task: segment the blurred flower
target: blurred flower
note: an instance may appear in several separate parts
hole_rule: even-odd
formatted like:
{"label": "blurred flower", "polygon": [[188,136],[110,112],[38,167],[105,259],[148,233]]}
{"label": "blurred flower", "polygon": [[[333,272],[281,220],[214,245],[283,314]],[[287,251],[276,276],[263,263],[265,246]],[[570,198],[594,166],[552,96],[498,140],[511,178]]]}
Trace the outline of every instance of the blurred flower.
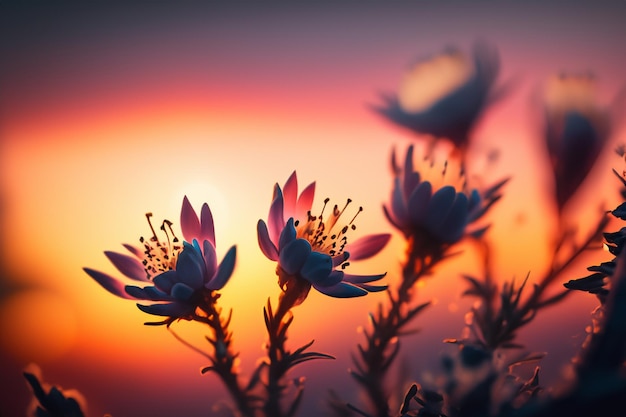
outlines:
{"label": "blurred flower", "polygon": [[[335,297],[353,297],[365,295],[369,292],[385,290],[387,286],[379,286],[368,284],[382,278],[386,274],[370,275],[353,275],[344,273],[343,269],[349,265],[348,259],[357,260],[369,258],[382,250],[390,238],[389,234],[368,235],[349,245],[347,237],[348,231],[357,228],[353,223],[356,216],[348,223],[339,228],[335,227],[351,201],[350,199],[341,210],[335,205],[330,215],[325,219],[324,211],[329,200],[325,200],[324,207],[318,216],[311,216],[311,209],[314,193],[314,183],[310,184],[297,199],[297,178],[295,170],[282,188],[276,183],[267,224],[260,219],[257,226],[259,246],[267,258],[278,263],[277,270],[281,289],[297,288],[299,292],[295,305],[300,304],[306,297],[311,286],[323,294]],[[363,209],[359,208],[357,215]]]}
{"label": "blurred flower", "polygon": [[552,78],[548,83],[545,93],[545,102],[546,124],[545,139],[555,178],[555,188],[557,204],[560,211],[581,184],[592,168],[608,138],[610,129],[609,112],[597,104],[595,94],[595,79],[588,75],[561,75]]}
{"label": "blurred flower", "polygon": [[84,402],[79,393],[70,391],[64,391],[55,386],[49,387],[44,387],[40,381],[41,378],[34,374],[39,373],[37,368],[34,373],[28,372],[23,373],[25,377],[32,389],[36,403],[33,405],[34,411],[31,415],[34,417],[84,417],[80,402]]}
{"label": "blurred flower", "polygon": [[446,138],[453,142],[456,147],[463,149],[467,148],[469,134],[476,121],[488,104],[501,94],[492,92],[499,70],[499,58],[496,50],[483,43],[476,43],[470,56],[454,48],[448,48],[436,56],[420,60],[413,65],[401,84],[397,96],[389,95],[383,96],[385,104],[374,109],[399,125],[407,128],[419,134],[431,135],[437,138]]}
{"label": "blurred flower", "polygon": [[[437,189],[434,179],[427,180],[414,167],[413,158],[414,148],[411,144],[406,153],[404,166],[400,166],[396,163],[395,150],[392,156],[392,165],[395,175],[390,205],[382,207],[389,222],[404,234],[407,239],[414,239],[421,248],[431,247],[435,249],[442,245],[450,245],[460,240],[466,232],[467,226],[484,215],[487,211],[501,196],[500,189],[508,180],[503,180],[481,193],[475,189],[468,191],[462,172],[457,179],[447,179],[448,167],[447,162],[440,173],[443,184]],[[469,232],[476,236],[484,232],[486,227]],[[434,162],[430,161],[432,166],[423,168],[422,174],[426,174],[427,169],[434,167]],[[461,185],[450,185],[456,182]]]}
{"label": "blurred flower", "polygon": [[181,245],[171,229],[172,222],[165,220],[161,227],[167,239],[160,242],[150,221],[151,212],[147,216],[153,235],[149,240],[140,239],[144,246],[144,252],[130,245],[124,245],[134,256],[107,251],[105,254],[117,269],[125,276],[136,281],[155,284],[143,287],[126,285],[120,280],[102,272],[84,267],[85,272],[111,293],[123,298],[156,301],[160,303],[149,305],[137,305],[145,313],[174,318],[189,318],[199,304],[210,298],[212,291],[221,289],[229,279],[234,269],[236,258],[236,247],[232,246],[218,267],[216,253],[213,218],[208,205],[203,203],[200,219],[185,196],[181,211],[181,227],[185,241]]}
{"label": "blurred flower", "polygon": [[[563,285],[570,290],[576,290],[588,292],[597,296],[603,305],[607,301],[611,286],[611,282],[617,265],[617,258],[623,251],[626,241],[626,227],[623,227],[619,230],[614,232],[603,232],[604,248],[614,256],[612,260],[600,263],[599,265],[594,265],[587,268],[587,270],[593,273],[585,277],[571,280]],[[626,220],[626,202],[622,202],[613,210],[609,212],[614,217],[623,221]],[[623,187],[626,187],[626,179],[623,174],[620,175],[617,171],[613,170],[614,174],[619,178]],[[624,157],[624,151],[621,147],[616,151],[620,156]],[[626,196],[622,197],[626,200]]]}

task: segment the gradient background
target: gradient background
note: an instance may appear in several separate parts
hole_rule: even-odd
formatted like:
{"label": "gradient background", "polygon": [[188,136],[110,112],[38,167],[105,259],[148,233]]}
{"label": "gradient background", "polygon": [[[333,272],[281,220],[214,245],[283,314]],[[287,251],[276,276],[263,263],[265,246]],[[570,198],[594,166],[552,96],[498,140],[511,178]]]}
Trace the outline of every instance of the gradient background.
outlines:
{"label": "gradient background", "polygon": [[[148,318],[133,303],[107,294],[82,271],[83,266],[113,272],[102,250],[116,250],[148,233],[144,212],[177,222],[183,194],[198,208],[206,200],[214,211],[219,257],[237,243],[239,264],[220,301],[225,308],[235,308],[232,327],[246,376],[262,353],[264,334],[262,307],[269,296],[275,303],[278,293],[273,264],[264,258],[256,244],[256,221],[267,216],[274,182],[282,183],[297,168],[301,186],[317,180],[317,206],[326,195],[338,203],[349,197],[365,207],[356,233],[392,231],[380,210],[391,188],[388,159],[393,146],[403,152],[413,136],[373,114],[366,105],[377,103],[379,91],[395,91],[410,61],[454,44],[466,50],[477,38],[489,41],[500,49],[503,80],[516,80],[512,94],[487,112],[475,132],[472,166],[488,183],[510,174],[514,178],[492,216],[498,277],[541,276],[555,229],[550,199],[552,184],[541,148],[541,119],[536,94],[543,81],[559,71],[593,72],[598,76],[600,100],[608,104],[625,85],[626,2],[529,4],[511,3],[405,2],[392,5],[347,2],[341,4],[201,6],[191,2],[176,6],[31,6],[0,9],[0,135],[2,279],[0,286],[0,416],[22,416],[31,396],[21,372],[28,363],[38,363],[47,382],[81,391],[88,401],[88,415],[202,416],[226,395],[215,376],[198,373],[207,361],[175,340],[165,329],[142,326]],[[315,338],[314,348],[337,356],[337,361],[304,364],[291,375],[308,377],[302,416],[323,413],[327,389],[335,389],[345,399],[362,405],[349,374],[350,354],[362,337],[357,330],[384,294],[349,300],[332,299],[313,292],[296,311],[289,343],[294,348]],[[453,348],[439,342],[445,337],[459,337],[470,301],[459,297],[465,287],[457,275],[481,271],[472,247],[443,267],[419,289],[418,301],[437,300],[418,320],[422,333],[402,341],[409,377],[428,382],[437,371],[441,354]],[[530,350],[550,352],[543,362],[542,384],[558,383],[583,339],[596,299],[576,293],[559,306],[545,312],[519,336]],[[567,220],[579,226],[581,236],[594,224],[600,203],[611,209],[618,201],[617,184],[609,170],[622,167],[619,158],[608,152],[568,209]],[[390,245],[374,260],[350,266],[354,272],[388,271],[388,283],[396,282],[403,253],[402,239],[396,234]],[[584,267],[609,256],[598,251],[566,272],[560,282],[585,274]],[[201,347],[204,330],[181,322],[172,328]],[[487,154],[495,149],[501,156],[494,165],[486,165]],[[626,140],[620,124],[611,140]]]}

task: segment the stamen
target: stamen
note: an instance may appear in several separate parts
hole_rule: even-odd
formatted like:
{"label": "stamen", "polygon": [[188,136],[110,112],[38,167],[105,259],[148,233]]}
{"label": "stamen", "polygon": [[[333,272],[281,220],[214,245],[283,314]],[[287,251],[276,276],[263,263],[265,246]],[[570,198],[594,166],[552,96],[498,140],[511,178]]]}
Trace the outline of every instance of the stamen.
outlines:
{"label": "stamen", "polygon": [[348,242],[346,234],[350,230],[356,230],[355,220],[363,209],[361,206],[348,224],[344,224],[340,231],[331,233],[339,219],[344,213],[348,206],[352,203],[352,199],[347,199],[345,204],[340,211],[338,205],[334,205],[332,213],[329,218],[325,220],[323,215],[330,199],[326,198],[319,216],[313,216],[310,211],[307,212],[308,220],[305,224],[300,223],[296,223],[298,236],[307,240],[315,251],[326,253],[333,257],[342,254]]}
{"label": "stamen", "polygon": [[358,215],[363,211],[363,207],[361,206],[360,205],[359,209],[352,219],[349,223],[349,225],[353,225],[352,224]]}
{"label": "stamen", "polygon": [[154,275],[174,269],[178,255],[183,246],[176,243],[179,241],[174,232],[172,226],[172,222],[166,219],[162,223],[160,228],[164,233],[166,238],[166,242],[160,241],[151,222],[151,218],[153,214],[149,212],[145,214],[153,236],[147,241],[143,236],[139,239],[144,247],[144,258],[142,261],[143,266],[149,280]]}
{"label": "stamen", "polygon": [[145,215],[149,224],[149,226],[152,232],[153,236],[150,240],[158,242],[158,240],[157,236],[150,219],[151,218],[153,214],[150,212],[149,212],[145,214]]}

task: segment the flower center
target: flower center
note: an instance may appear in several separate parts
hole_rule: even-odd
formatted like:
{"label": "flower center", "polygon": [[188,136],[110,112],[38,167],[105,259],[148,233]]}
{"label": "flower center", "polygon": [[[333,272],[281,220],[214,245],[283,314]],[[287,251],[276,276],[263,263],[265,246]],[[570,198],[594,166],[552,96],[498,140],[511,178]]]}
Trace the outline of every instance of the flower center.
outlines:
{"label": "flower center", "polygon": [[330,199],[326,198],[324,201],[324,205],[319,215],[313,216],[310,211],[307,214],[308,218],[307,221],[301,224],[299,220],[295,222],[297,233],[297,237],[305,239],[310,243],[313,250],[318,252],[325,253],[333,257],[342,254],[347,243],[347,231],[357,229],[354,221],[360,212],[363,211],[363,207],[359,207],[358,211],[348,223],[343,225],[340,229],[336,226],[340,218],[353,200],[347,199],[346,203],[340,211],[336,204],[327,220],[324,217],[324,211]]}
{"label": "flower center", "polygon": [[178,244],[179,240],[175,235],[172,228],[172,222],[166,219],[161,224],[160,229],[166,237],[165,241],[160,241],[151,222],[152,213],[146,213],[146,217],[153,236],[146,240],[143,236],[139,238],[144,248],[144,258],[142,262],[145,271],[149,279],[163,272],[175,269],[176,262],[178,255],[182,249],[182,245]]}

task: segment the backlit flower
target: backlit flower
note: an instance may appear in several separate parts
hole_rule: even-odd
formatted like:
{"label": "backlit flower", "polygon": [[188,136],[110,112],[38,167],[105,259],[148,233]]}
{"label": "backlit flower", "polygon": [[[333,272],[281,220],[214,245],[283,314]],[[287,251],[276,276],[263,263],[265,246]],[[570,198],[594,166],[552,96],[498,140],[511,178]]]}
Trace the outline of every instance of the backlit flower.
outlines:
{"label": "backlit flower", "polygon": [[350,199],[341,210],[335,205],[328,217],[325,213],[329,199],[325,200],[321,213],[317,217],[311,214],[314,190],[314,183],[310,184],[298,197],[297,177],[294,170],[282,189],[276,184],[267,223],[260,219],[257,226],[259,246],[267,258],[278,263],[277,272],[280,288],[298,287],[300,292],[296,305],[302,302],[306,297],[311,286],[322,293],[334,297],[353,297],[365,295],[369,292],[385,290],[387,286],[380,286],[369,284],[382,278],[386,274],[368,275],[356,275],[348,274],[343,271],[349,264],[348,259],[357,260],[369,258],[383,249],[390,237],[389,233],[365,236],[353,243],[348,243],[348,232],[355,229],[354,221],[356,215],[347,223],[338,223],[351,201]]}
{"label": "backlit flower", "polygon": [[436,56],[420,60],[414,64],[404,78],[397,95],[383,95],[385,103],[375,109],[397,124],[420,134],[432,135],[436,138],[447,138],[459,148],[464,149],[467,145],[469,133],[486,106],[499,94],[494,94],[493,89],[499,70],[499,59],[497,51],[487,45],[480,43],[475,45],[471,57],[455,48],[449,48]]}
{"label": "backlit flower", "polygon": [[[447,177],[449,171],[447,163],[443,165],[442,171],[438,171],[442,185],[437,185],[434,179],[426,180],[425,171],[436,167],[432,161],[423,169],[422,174],[414,169],[413,155],[414,149],[411,144],[406,153],[404,166],[399,166],[396,162],[395,151],[392,156],[392,164],[395,175],[390,205],[382,207],[390,223],[403,233],[407,239],[412,238],[423,247],[437,248],[441,245],[449,245],[458,241],[465,235],[467,226],[484,215],[491,205],[500,198],[499,189],[506,181],[502,181],[481,194],[477,189],[468,190],[461,172],[458,177],[451,179]],[[471,233],[480,234],[485,228],[475,230]]]}
{"label": "backlit flower", "polygon": [[146,215],[153,235],[150,239],[140,238],[144,251],[130,245],[124,245],[134,256],[108,251],[104,253],[123,276],[142,282],[145,286],[126,285],[120,280],[105,273],[84,267],[85,272],[111,293],[124,298],[158,302],[150,305],[137,304],[141,310],[150,314],[175,318],[189,318],[194,312],[197,306],[211,299],[213,291],[221,289],[229,279],[234,269],[236,258],[236,246],[231,247],[219,265],[217,261],[213,220],[209,207],[206,203],[202,206],[200,219],[185,196],[181,212],[181,227],[185,241],[181,244],[172,231],[172,223],[165,220],[161,227],[166,237],[166,241],[160,241],[150,221],[151,214]]}
{"label": "backlit flower", "polygon": [[560,210],[581,184],[589,173],[608,139],[610,128],[609,112],[597,103],[595,92],[595,79],[588,75],[561,75],[551,79],[548,83],[545,92],[545,108],[546,118],[545,135],[546,143],[554,174],[556,199]]}
{"label": "backlit flower", "polygon": [[[84,414],[81,408],[81,402],[84,409],[84,401],[81,395],[74,390],[65,391],[56,386],[48,386],[40,381],[41,377],[32,372],[24,372],[23,374],[31,387],[37,403],[33,405],[34,411],[31,415],[37,417],[83,417]],[[35,372],[39,373],[38,367]]]}

